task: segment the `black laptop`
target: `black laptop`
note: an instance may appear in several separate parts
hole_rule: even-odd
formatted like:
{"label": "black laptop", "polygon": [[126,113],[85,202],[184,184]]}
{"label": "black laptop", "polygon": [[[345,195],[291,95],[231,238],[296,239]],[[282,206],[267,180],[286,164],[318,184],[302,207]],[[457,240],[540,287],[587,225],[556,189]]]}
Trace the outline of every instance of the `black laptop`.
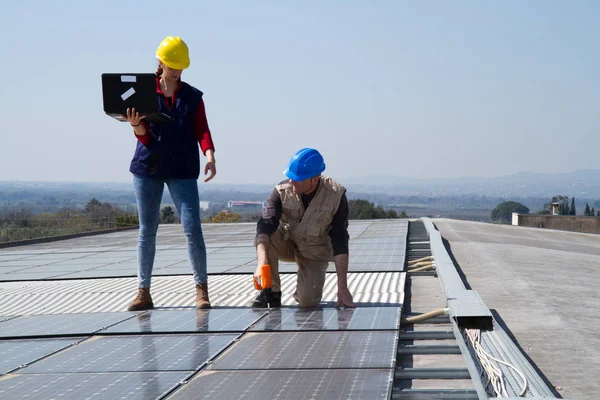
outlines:
{"label": "black laptop", "polygon": [[171,117],[159,111],[156,87],[156,76],[152,73],[106,73],[102,75],[102,88],[104,112],[108,115],[120,121],[127,121],[123,116],[126,115],[127,108],[135,108],[141,115],[145,115],[144,121],[151,122],[157,122],[172,121]]}

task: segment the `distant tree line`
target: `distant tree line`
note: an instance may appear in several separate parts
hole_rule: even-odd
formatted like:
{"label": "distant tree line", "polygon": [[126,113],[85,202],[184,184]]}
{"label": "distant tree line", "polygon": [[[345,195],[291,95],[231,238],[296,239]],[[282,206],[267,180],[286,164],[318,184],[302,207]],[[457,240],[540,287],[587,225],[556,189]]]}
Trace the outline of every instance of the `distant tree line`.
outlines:
{"label": "distant tree line", "polygon": [[408,218],[405,211],[398,212],[391,209],[386,210],[381,206],[376,206],[370,201],[363,199],[354,199],[348,201],[349,211],[349,220],[374,219]]}
{"label": "distant tree line", "polygon": [[552,197],[551,201],[543,204],[543,209],[537,212],[537,214],[544,215],[551,215],[552,211],[553,203],[558,203],[558,215],[576,215],[575,197],[572,197],[570,203],[568,196],[557,195]]}
{"label": "distant tree line", "polygon": [[139,226],[139,220],[137,215],[125,211],[120,207],[107,202],[103,203],[93,197],[82,209],[64,207],[53,213],[47,212],[35,214],[29,209],[23,207],[19,208],[5,206],[0,209],[0,243],[39,238],[66,235],[117,228]]}

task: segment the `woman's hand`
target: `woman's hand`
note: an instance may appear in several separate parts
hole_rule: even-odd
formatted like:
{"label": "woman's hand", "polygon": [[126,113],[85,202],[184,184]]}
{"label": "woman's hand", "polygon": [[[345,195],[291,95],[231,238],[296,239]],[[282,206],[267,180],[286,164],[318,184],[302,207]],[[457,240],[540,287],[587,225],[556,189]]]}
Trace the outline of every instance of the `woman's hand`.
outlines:
{"label": "woman's hand", "polygon": [[139,126],[144,118],[146,117],[144,116],[140,116],[139,112],[136,111],[135,108],[127,108],[127,115],[125,116],[128,122],[134,127]]}
{"label": "woman's hand", "polygon": [[204,173],[205,177],[210,171],[210,175],[203,182],[207,182],[213,179],[217,172],[216,169],[216,161],[215,161],[212,149],[210,149],[206,151],[207,162],[205,166],[205,170]]}
{"label": "woman's hand", "polygon": [[216,166],[214,161],[209,161],[206,163],[204,175],[206,176],[210,170],[210,176],[209,176],[203,181],[206,182],[207,182],[211,180],[216,174]]}

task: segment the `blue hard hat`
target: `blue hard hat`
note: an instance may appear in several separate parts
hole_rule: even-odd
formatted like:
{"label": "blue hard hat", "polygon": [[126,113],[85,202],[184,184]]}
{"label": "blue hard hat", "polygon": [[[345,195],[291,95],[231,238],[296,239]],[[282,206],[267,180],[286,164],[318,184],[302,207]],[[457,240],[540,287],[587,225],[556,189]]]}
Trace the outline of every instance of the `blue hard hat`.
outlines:
{"label": "blue hard hat", "polygon": [[310,148],[305,148],[296,152],[292,157],[288,165],[283,172],[289,178],[294,181],[301,181],[320,175],[326,168],[323,157],[317,150]]}

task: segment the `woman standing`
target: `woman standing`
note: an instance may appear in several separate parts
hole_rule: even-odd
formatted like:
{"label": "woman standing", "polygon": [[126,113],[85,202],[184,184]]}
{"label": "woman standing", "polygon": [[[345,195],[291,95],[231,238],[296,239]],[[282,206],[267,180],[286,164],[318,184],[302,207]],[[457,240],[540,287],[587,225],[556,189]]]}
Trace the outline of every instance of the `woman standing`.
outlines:
{"label": "woman standing", "polygon": [[156,86],[159,109],[173,119],[167,122],[144,122],[144,118],[134,108],[127,110],[127,120],[132,126],[138,141],[130,167],[133,177],[140,223],[137,254],[138,260],[138,295],[128,307],[129,312],[154,308],[150,292],[151,280],[156,248],[156,236],[159,223],[161,201],[165,183],[179,214],[186,238],[189,257],[192,267],[196,290],[196,309],[211,308],[208,294],[206,249],[202,232],[197,181],[200,174],[200,163],[199,146],[207,159],[204,174],[210,173],[205,182],[211,180],[216,174],[214,147],[208,125],[201,91],[181,80],[182,70],[188,68],[190,64],[188,47],[181,38],[168,36],[162,42],[155,53],[159,63],[156,73]]}

